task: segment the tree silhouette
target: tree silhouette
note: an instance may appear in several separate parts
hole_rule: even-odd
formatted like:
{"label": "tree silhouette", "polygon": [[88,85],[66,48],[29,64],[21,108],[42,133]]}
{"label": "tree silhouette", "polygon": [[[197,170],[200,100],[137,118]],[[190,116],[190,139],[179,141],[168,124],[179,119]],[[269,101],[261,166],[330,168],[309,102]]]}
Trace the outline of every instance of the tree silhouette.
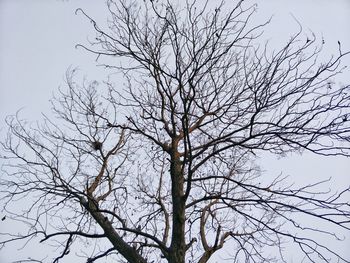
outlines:
{"label": "tree silhouette", "polygon": [[[284,242],[294,242],[309,262],[327,262],[331,259],[350,261],[310,235],[314,232],[338,239],[331,229],[336,226],[345,231],[350,230],[350,209],[345,197],[350,188],[337,193],[320,190],[327,181],[296,187],[282,175],[267,183],[254,160],[265,151],[281,155],[288,153],[309,151],[324,156],[350,156],[349,135],[350,87],[330,84],[335,76],[341,72],[340,59],[349,52],[342,52],[320,64],[317,59],[322,50],[322,42],[318,45],[314,36],[304,37],[301,29],[289,39],[281,49],[269,51],[268,43],[261,45],[259,39],[266,24],[250,26],[255,7],[239,1],[234,5],[221,3],[213,9],[206,3],[189,1],[183,6],[165,1],[107,1],[111,16],[107,29],[103,28],[80,8],[76,12],[91,22],[97,34],[94,41],[76,46],[95,54],[100,64],[123,77],[123,83],[112,77],[101,84],[94,81],[77,84],[74,70],[68,70],[66,77],[67,90],[61,89],[52,102],[56,119],[45,117],[39,125],[28,124],[17,116],[8,118],[9,133],[2,144],[5,174],[1,179],[2,201],[8,220],[19,220],[28,226],[28,232],[3,234],[2,245],[19,240],[39,241],[58,247],[53,262],[58,262],[69,254],[76,244],[102,244],[86,250],[84,262],[95,262],[102,258],[123,262],[168,262],[172,263],[207,262],[215,254],[224,255],[232,262],[284,262]],[[320,229],[302,218],[311,218],[313,222],[324,222],[330,228]],[[22,212],[16,205],[24,199],[31,204]]]}

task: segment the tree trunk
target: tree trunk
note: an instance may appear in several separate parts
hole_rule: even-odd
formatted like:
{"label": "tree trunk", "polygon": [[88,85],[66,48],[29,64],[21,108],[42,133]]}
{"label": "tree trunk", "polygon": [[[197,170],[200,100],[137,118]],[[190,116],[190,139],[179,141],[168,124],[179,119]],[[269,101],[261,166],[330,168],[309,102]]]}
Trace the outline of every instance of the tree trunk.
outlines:
{"label": "tree trunk", "polygon": [[169,254],[168,259],[170,263],[185,263],[186,242],[185,241],[185,212],[184,187],[184,177],[182,173],[182,166],[178,152],[174,151],[171,157],[171,165],[170,169],[172,184],[173,219],[172,226],[172,236]]}

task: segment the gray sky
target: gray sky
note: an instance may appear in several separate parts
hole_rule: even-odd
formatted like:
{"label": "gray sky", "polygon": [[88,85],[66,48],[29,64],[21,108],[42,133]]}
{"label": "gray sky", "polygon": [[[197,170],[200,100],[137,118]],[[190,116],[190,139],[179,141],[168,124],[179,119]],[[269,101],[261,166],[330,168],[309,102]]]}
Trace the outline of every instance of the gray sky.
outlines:
{"label": "gray sky", "polygon": [[[104,1],[70,0],[0,0],[0,134],[4,133],[4,118],[22,108],[21,116],[33,120],[40,119],[40,113],[48,111],[50,107],[49,100],[53,92],[60,86],[64,86],[64,75],[67,68],[71,66],[79,68],[82,75],[86,75],[88,79],[102,79],[107,74],[95,66],[95,57],[80,49],[75,48],[76,43],[86,43],[86,38],[94,36],[90,23],[80,15],[75,15],[76,8],[81,7],[91,16],[100,21],[105,21],[106,15]],[[324,58],[338,51],[337,40],[341,41],[343,50],[350,51],[350,0],[257,0],[258,6],[258,11],[254,22],[263,21],[273,15],[272,23],[266,28],[266,37],[276,46],[285,42],[298,28],[297,24],[291,14],[301,22],[305,31],[305,36],[314,32],[318,39],[325,38]],[[268,155],[260,160],[262,167],[274,176],[281,172],[292,175],[297,182],[333,177],[333,187],[338,188],[350,184],[350,162],[344,158],[336,157],[328,158],[316,157],[310,154],[302,156],[292,156],[276,161],[275,157]],[[13,249],[0,251],[0,262],[6,262],[16,258],[12,253]],[[338,83],[350,83],[350,69],[346,73],[337,79]],[[350,256],[350,252],[346,250],[349,240],[340,245],[342,252]],[[343,62],[350,67],[350,55]],[[0,221],[0,232],[3,227]]]}

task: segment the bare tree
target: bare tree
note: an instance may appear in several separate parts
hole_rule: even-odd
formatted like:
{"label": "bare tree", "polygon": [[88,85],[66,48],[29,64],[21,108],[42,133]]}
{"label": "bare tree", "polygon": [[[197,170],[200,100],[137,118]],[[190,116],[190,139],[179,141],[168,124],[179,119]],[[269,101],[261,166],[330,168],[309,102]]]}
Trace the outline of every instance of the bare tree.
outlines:
{"label": "bare tree", "polygon": [[[332,229],[336,226],[345,231],[350,231],[350,208],[345,198],[349,188],[337,193],[321,191],[324,181],[297,187],[281,176],[267,183],[254,161],[261,153],[270,152],[281,155],[291,152],[311,151],[316,154],[350,156],[350,86],[335,85],[332,81],[341,70],[340,59],[349,53],[339,50],[339,54],[322,63],[317,60],[323,46],[312,36],[307,38],[301,30],[292,36],[280,50],[269,51],[268,43],[262,46],[259,40],[265,25],[250,26],[255,6],[247,6],[240,0],[234,5],[221,3],[215,8],[190,0],[183,6],[164,1],[126,2],[122,1],[107,1],[111,16],[106,30],[81,9],[76,11],[91,22],[96,32],[96,39],[87,45],[77,45],[93,53],[101,64],[124,78],[124,84],[114,83],[112,78],[101,84],[94,81],[77,84],[74,69],[67,72],[67,90],[61,90],[52,102],[56,120],[45,116],[42,123],[34,126],[16,117],[8,118],[9,134],[3,144],[6,175],[1,178],[2,201],[8,220],[19,220],[27,224],[28,232],[16,235],[10,232],[0,244],[20,240],[39,241],[59,246],[53,262],[59,262],[78,244],[96,242],[95,249],[86,250],[85,261],[90,263],[102,258],[110,258],[120,262],[168,262],[173,263],[208,262],[214,254],[223,255],[233,262],[286,262],[284,255],[284,242],[295,243],[309,262],[350,261],[313,237],[313,232],[338,239]],[[31,204],[25,211],[18,211],[15,206],[24,199]],[[315,222],[324,222],[327,228],[317,228]]]}

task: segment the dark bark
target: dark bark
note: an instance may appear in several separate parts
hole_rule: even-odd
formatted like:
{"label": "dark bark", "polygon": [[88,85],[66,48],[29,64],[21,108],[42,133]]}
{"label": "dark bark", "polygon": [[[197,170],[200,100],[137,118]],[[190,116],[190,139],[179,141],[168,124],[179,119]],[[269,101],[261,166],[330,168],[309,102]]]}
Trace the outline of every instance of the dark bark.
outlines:
{"label": "dark bark", "polygon": [[113,226],[106,216],[101,213],[96,205],[94,201],[82,201],[82,203],[87,210],[96,221],[101,227],[104,231],[105,235],[117,251],[130,263],[147,263],[147,260],[140,255],[134,248],[124,241],[124,239],[118,234]]}
{"label": "dark bark", "polygon": [[168,261],[172,263],[184,263],[185,261],[186,244],[185,239],[185,210],[184,187],[184,177],[183,173],[182,164],[180,160],[180,156],[177,149],[177,142],[174,142],[171,152],[171,161],[170,168],[172,191],[172,209],[173,215],[171,244],[170,244]]}

